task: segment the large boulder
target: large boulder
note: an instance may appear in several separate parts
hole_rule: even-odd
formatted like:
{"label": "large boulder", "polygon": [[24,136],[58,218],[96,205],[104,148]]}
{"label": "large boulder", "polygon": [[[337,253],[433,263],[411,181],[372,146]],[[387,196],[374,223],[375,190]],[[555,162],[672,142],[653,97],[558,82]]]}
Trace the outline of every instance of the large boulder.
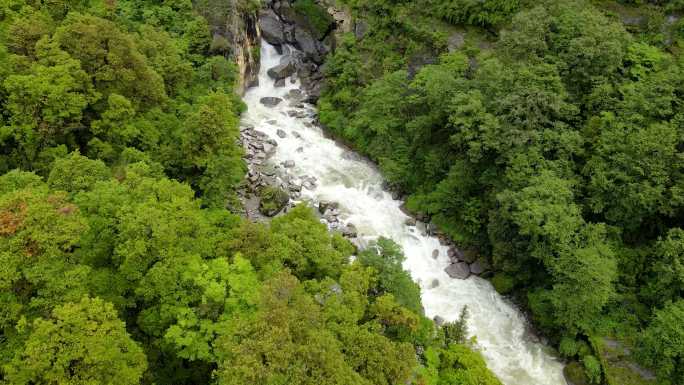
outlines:
{"label": "large boulder", "polygon": [[348,238],[354,238],[358,236],[358,232],[356,226],[351,223],[349,223],[341,229],[341,231],[342,235]]}
{"label": "large boulder", "polygon": [[328,51],[324,45],[313,37],[310,33],[303,29],[299,28],[295,28],[295,42],[300,49],[306,56],[308,58],[318,64],[322,64],[324,60],[324,56]]}
{"label": "large boulder", "polygon": [[470,265],[470,269],[471,273],[475,275],[479,275],[485,272],[486,270],[485,265],[479,260],[477,260],[471,264]]}
{"label": "large boulder", "polygon": [[456,262],[458,263],[453,263],[448,266],[444,271],[452,278],[462,279],[466,279],[471,275],[469,264],[462,262]]}
{"label": "large boulder", "polygon": [[296,61],[292,58],[286,56],[281,60],[279,64],[267,70],[267,72],[270,77],[277,80],[285,78],[292,75],[296,70]]}
{"label": "large boulder", "polygon": [[259,17],[259,24],[261,31],[262,37],[270,44],[278,46],[286,42],[283,28],[283,24],[276,13],[271,9],[261,10]]}
{"label": "large boulder", "polygon": [[329,210],[337,210],[339,207],[339,203],[335,202],[327,201],[320,201],[318,207],[319,212],[322,214]]}
{"label": "large boulder", "polygon": [[273,107],[277,106],[281,101],[282,103],[282,99],[277,97],[263,97],[260,99],[260,103],[268,107]]}

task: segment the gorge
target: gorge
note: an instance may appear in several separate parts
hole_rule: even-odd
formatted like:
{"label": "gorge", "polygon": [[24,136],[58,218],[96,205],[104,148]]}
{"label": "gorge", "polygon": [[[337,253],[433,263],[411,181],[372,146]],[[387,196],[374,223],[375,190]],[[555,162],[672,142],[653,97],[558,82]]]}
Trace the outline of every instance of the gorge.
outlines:
{"label": "gorge", "polygon": [[[262,162],[275,166],[277,177],[273,179],[286,188],[288,184],[302,185],[303,181],[314,178],[316,184],[298,188],[302,192],[299,201],[307,201],[315,206],[322,202],[339,202],[340,219],[344,224],[352,223],[358,232],[358,242],[364,244],[380,236],[391,238],[402,247],[407,257],[404,267],[410,272],[414,280],[420,284],[423,303],[427,317],[440,317],[448,321],[455,321],[464,305],[468,307],[470,316],[469,328],[492,371],[507,385],[565,385],[562,373],[562,365],[543,344],[531,338],[525,318],[513,305],[499,295],[486,280],[474,276],[466,280],[452,279],[443,271],[449,262],[446,249],[436,237],[425,234],[424,228],[405,224],[409,217],[400,210],[401,202],[392,198],[392,194],[383,188],[383,178],[372,164],[327,137],[321,128],[315,124],[315,107],[291,96],[292,90],[297,90],[301,84],[295,76],[289,78],[282,87],[274,87],[275,80],[268,75],[268,70],[289,59],[277,53],[275,48],[266,42],[262,42],[259,85],[247,90],[244,100],[248,108],[242,119],[242,126],[258,130],[277,143],[271,157]],[[275,105],[265,105],[261,98],[275,98],[283,100]],[[294,47],[283,47],[287,51],[294,51]],[[435,249],[438,255],[433,259]]]}

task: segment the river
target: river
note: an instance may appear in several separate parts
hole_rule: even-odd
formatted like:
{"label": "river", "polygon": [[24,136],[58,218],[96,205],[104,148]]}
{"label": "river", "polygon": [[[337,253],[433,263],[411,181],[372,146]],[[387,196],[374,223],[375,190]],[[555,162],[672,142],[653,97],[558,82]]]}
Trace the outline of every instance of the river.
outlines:
{"label": "river", "polygon": [[[278,164],[291,159],[296,165],[287,171],[296,176],[314,176],[318,182],[314,189],[303,189],[301,199],[314,202],[325,200],[339,202],[342,220],[355,224],[361,240],[368,241],[381,236],[390,238],[402,246],[406,257],[404,267],[421,287],[421,295],[426,315],[431,318],[438,315],[448,321],[457,319],[463,306],[467,306],[470,314],[468,325],[470,335],[476,336],[477,346],[485,358],[488,366],[505,385],[565,385],[561,364],[544,345],[528,335],[526,319],[518,309],[495,291],[489,281],[473,276],[466,280],[451,279],[443,270],[448,264],[447,247],[440,245],[437,238],[426,235],[416,227],[404,224],[408,217],[400,210],[401,201],[392,199],[391,194],[383,189],[383,177],[373,165],[326,137],[321,129],[312,124],[313,106],[294,108],[286,100],[274,107],[267,107],[259,102],[262,97],[273,96],[283,98],[292,89],[298,88],[298,81],[294,83],[287,79],[285,87],[275,88],[273,79],[269,78],[266,71],[279,63],[280,57],[273,46],[262,41],[259,86],[249,89],[243,98],[248,108],[242,123],[252,125],[277,141],[276,152],[269,161]],[[303,112],[304,117],[289,116],[288,112],[294,110]],[[286,132],[283,139],[277,135],[278,128]],[[434,249],[439,250],[438,259],[432,259]],[[432,287],[435,279],[440,283],[437,287]]]}

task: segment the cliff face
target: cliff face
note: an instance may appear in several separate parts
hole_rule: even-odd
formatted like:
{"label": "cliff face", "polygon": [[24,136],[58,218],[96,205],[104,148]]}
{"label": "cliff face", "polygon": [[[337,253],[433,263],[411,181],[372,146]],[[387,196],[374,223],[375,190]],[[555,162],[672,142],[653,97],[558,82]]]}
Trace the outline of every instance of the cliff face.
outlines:
{"label": "cliff face", "polygon": [[353,31],[355,26],[349,12],[336,4],[334,0],[264,0],[261,11],[251,0],[211,0],[206,7],[197,10],[210,22],[213,39],[211,51],[215,54],[222,54],[233,59],[238,67],[239,77],[236,91],[241,94],[248,88],[258,83],[260,42],[262,37],[278,48],[283,44],[291,44],[303,51],[306,56],[303,61],[309,66],[299,66],[299,76],[313,81],[306,82],[314,100],[320,91],[318,85],[321,75],[317,68],[323,63],[325,55],[333,50],[340,34]]}
{"label": "cliff face", "polygon": [[[259,23],[263,39],[274,46],[285,55],[280,65],[269,72],[276,81],[280,81],[292,72],[296,73],[307,96],[305,100],[314,104],[320,95],[321,91],[323,75],[321,68],[325,60],[326,55],[333,51],[341,33],[353,31],[352,20],[349,12],[335,5],[334,0],[266,0],[263,8],[259,15]],[[294,46],[299,52],[289,52],[286,46]]]}
{"label": "cliff face", "polygon": [[210,25],[213,39],[210,50],[212,54],[221,54],[234,60],[238,67],[239,77],[236,91],[241,94],[249,87],[256,84],[259,67],[259,55],[261,35],[258,23],[258,4],[251,0],[208,0],[197,6],[196,10],[201,13]]}
{"label": "cliff face", "polygon": [[240,78],[238,82],[238,92],[243,93],[249,87],[257,84],[258,82],[260,42],[261,36],[256,13],[245,13],[241,14],[236,14],[229,22],[229,34],[234,57],[239,70]]}

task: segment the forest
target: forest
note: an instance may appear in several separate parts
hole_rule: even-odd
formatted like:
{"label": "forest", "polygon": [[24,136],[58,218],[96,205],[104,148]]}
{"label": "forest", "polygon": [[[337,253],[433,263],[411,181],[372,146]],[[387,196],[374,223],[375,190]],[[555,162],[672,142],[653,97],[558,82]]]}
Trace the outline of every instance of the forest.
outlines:
{"label": "forest", "polygon": [[[454,322],[438,325],[424,315],[419,288],[402,266],[403,251],[384,237],[363,251],[321,224],[312,209],[302,204],[264,225],[240,217],[237,194],[246,173],[238,121],[246,108],[235,88],[240,76],[231,49],[210,27],[235,10],[252,14],[265,5],[253,0],[220,1],[213,0],[0,0],[0,384],[218,384],[500,385],[467,333],[467,310]],[[576,385],[684,385],[684,44],[684,0],[338,0],[366,29],[346,33],[325,60],[323,93],[317,105],[325,128],[377,163],[392,189],[407,198],[407,209],[430,220],[465,251],[488,262],[493,286],[529,313],[534,326],[567,363],[566,375]],[[325,20],[317,2],[299,2],[296,8]]]}
{"label": "forest", "polygon": [[[402,266],[403,252],[391,240],[382,238],[363,251],[338,234],[330,232],[307,205],[298,206],[267,224],[253,223],[238,215],[236,192],[245,176],[242,147],[238,144],[240,115],[246,109],[235,89],[238,73],[226,41],[212,36],[207,14],[220,21],[228,8],[220,1],[66,0],[0,0],[0,384],[38,384],[177,384],[317,384],[395,385],[400,383],[501,385],[467,337],[467,311],[458,320],[439,326],[424,316],[419,289]],[[259,3],[238,2],[240,12],[255,12]]]}
{"label": "forest", "polygon": [[[495,271],[491,281],[500,293],[511,295],[531,314],[535,324],[571,363],[566,369],[578,383],[636,384],[653,383],[629,374],[635,361],[653,370],[660,385],[684,384],[684,145],[684,61],[681,55],[684,38],[683,3],[679,1],[525,1],[487,0],[419,1],[347,0],[354,13],[368,24],[365,36],[349,36],[328,60],[326,70],[327,87],[319,104],[322,123],[376,161],[395,190],[407,195],[409,209],[428,217],[469,253],[485,256]],[[617,346],[626,347],[621,354],[613,354]]]}

